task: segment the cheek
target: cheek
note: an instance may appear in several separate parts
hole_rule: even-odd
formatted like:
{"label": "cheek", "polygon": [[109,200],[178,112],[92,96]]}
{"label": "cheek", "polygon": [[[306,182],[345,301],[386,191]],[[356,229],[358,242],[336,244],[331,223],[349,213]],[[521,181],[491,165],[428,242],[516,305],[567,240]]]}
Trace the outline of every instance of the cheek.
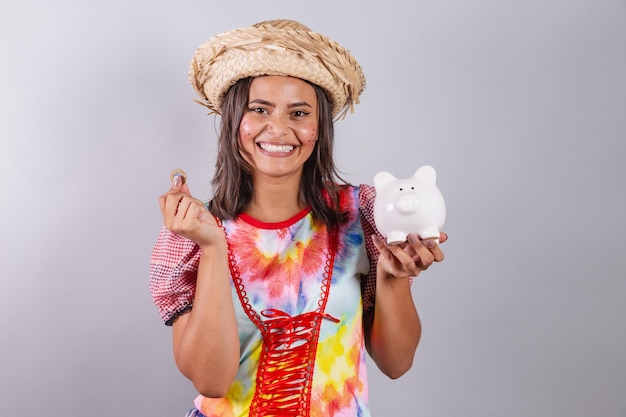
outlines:
{"label": "cheek", "polygon": [[244,141],[249,139],[253,136],[252,134],[251,127],[246,121],[242,120],[239,127],[239,134],[240,140]]}
{"label": "cheek", "polygon": [[316,141],[318,140],[318,133],[317,128],[312,128],[307,130],[303,136],[303,142],[307,145],[314,146]]}

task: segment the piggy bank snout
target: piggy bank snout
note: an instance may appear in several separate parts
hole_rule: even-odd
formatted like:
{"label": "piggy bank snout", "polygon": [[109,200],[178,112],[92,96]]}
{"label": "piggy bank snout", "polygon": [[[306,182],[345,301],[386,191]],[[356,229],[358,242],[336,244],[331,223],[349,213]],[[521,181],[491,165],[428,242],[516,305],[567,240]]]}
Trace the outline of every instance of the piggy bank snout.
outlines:
{"label": "piggy bank snout", "polygon": [[398,197],[395,203],[397,210],[402,213],[411,213],[417,211],[420,205],[420,202],[417,196],[413,194],[405,194]]}

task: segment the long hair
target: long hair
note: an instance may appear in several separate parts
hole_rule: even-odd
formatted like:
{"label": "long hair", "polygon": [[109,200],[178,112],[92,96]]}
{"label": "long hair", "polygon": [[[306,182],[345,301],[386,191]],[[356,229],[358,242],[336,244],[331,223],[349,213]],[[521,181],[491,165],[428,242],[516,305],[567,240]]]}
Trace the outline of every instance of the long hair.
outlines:
{"label": "long hair", "polygon": [[[242,213],[251,201],[253,194],[250,164],[240,154],[239,125],[248,104],[250,86],[253,78],[246,78],[240,80],[230,88],[224,100],[222,108],[221,128],[218,145],[215,174],[212,181],[213,189],[213,197],[209,203],[209,210],[220,219],[233,219]],[[339,190],[347,184],[340,176],[336,167],[333,154],[334,144],[334,127],[330,103],[324,90],[315,84],[309,83],[315,90],[318,103],[318,137],[313,152],[304,165],[298,195],[301,204],[311,207],[314,220],[322,222],[331,228],[342,224],[346,219],[346,214],[341,209],[339,199]]]}

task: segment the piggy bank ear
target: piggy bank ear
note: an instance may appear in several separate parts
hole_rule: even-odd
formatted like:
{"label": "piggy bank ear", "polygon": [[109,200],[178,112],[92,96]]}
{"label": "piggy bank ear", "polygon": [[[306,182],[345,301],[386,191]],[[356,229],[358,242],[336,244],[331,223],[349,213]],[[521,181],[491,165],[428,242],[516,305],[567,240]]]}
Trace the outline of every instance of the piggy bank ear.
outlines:
{"label": "piggy bank ear", "polygon": [[431,165],[426,165],[419,168],[414,175],[414,177],[420,180],[428,183],[435,184],[436,182],[436,171]]}
{"label": "piggy bank ear", "polygon": [[390,172],[386,172],[382,171],[375,175],[374,180],[374,185],[375,189],[380,189],[390,183],[396,180],[396,177],[389,173]]}

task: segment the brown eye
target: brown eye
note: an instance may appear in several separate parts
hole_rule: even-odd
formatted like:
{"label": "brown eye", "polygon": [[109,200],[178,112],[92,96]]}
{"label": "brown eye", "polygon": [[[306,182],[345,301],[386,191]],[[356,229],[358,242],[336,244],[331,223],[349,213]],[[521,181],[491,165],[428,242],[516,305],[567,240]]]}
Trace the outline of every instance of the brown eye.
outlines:
{"label": "brown eye", "polygon": [[261,114],[265,114],[267,113],[266,109],[265,109],[261,107],[252,107],[247,109],[250,110],[248,111],[255,113]]}

